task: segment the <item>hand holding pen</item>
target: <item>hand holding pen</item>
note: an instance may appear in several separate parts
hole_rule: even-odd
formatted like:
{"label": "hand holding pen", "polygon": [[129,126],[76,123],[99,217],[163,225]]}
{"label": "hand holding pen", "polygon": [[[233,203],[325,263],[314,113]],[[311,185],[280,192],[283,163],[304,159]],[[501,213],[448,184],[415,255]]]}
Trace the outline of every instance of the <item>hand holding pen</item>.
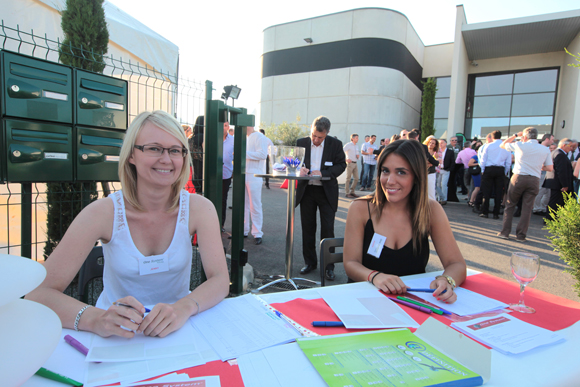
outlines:
{"label": "hand holding pen", "polygon": [[132,296],[128,296],[118,300],[106,310],[95,308],[90,308],[86,311],[99,314],[94,316],[90,322],[91,326],[89,330],[103,337],[108,337],[114,335],[129,338],[133,338],[135,334],[144,318],[145,309],[143,305]]}

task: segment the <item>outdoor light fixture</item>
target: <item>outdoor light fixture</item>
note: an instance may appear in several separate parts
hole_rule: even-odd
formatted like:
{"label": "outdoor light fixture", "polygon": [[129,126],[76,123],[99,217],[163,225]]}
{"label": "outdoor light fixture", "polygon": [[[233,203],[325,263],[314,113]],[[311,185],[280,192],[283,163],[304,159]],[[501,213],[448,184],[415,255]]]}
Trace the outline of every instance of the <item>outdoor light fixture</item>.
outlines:
{"label": "outdoor light fixture", "polygon": [[310,44],[314,42],[313,41],[311,38],[304,38],[304,41]]}
{"label": "outdoor light fixture", "polygon": [[473,61],[472,59],[471,64],[473,67],[477,67],[478,65],[478,64],[474,59]]}
{"label": "outdoor light fixture", "polygon": [[221,98],[227,101],[228,98],[237,99],[238,99],[239,95],[242,89],[234,85],[224,86],[224,91],[221,96]]}

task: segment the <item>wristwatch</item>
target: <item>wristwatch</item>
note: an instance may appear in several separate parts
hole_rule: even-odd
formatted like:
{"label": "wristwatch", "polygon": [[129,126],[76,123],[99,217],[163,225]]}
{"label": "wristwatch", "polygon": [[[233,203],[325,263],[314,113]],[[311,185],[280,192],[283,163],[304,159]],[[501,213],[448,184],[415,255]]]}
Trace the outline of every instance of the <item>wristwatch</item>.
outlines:
{"label": "wristwatch", "polygon": [[452,289],[453,291],[456,287],[456,283],[454,279],[451,276],[447,275],[440,275],[436,277],[436,279],[440,277],[442,277],[446,279],[448,283],[452,286]]}

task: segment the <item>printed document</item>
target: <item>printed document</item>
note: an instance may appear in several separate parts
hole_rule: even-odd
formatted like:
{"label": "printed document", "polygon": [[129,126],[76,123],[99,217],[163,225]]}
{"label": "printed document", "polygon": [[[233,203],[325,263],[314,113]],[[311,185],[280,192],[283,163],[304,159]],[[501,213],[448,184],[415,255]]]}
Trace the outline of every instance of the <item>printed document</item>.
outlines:
{"label": "printed document", "polygon": [[319,292],[325,301],[332,309],[348,329],[395,328],[407,327],[418,328],[419,324],[414,321],[406,312],[395,303],[391,301],[377,289],[361,290],[338,290],[328,291],[326,288],[324,292]]}
{"label": "printed document", "polygon": [[520,320],[513,316],[508,314],[502,314],[491,317],[483,317],[463,322],[458,322],[451,324],[451,326],[474,339],[491,347],[505,354],[519,354],[541,346],[563,342],[564,338],[559,334]]}

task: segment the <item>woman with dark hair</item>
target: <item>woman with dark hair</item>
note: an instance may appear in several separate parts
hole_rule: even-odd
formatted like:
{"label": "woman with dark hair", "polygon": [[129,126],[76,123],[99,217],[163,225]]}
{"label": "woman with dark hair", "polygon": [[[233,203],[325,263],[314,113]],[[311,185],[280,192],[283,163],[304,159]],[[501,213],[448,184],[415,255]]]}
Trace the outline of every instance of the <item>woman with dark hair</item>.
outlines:
{"label": "woman with dark hair", "polygon": [[204,156],[203,152],[204,136],[204,116],[198,116],[193,129],[193,135],[190,140],[189,144],[191,152],[193,167],[193,182],[196,192],[201,194],[203,185],[203,160]]}
{"label": "woman with dark hair", "polygon": [[343,255],[345,269],[350,281],[368,281],[386,293],[399,294],[406,292],[406,287],[400,276],[424,273],[429,257],[430,250],[428,238],[430,235],[445,272],[433,280],[429,286],[435,290],[433,294],[437,299],[449,303],[455,302],[457,297],[453,290],[466,279],[466,264],[454,238],[448,219],[440,204],[428,197],[427,163],[423,147],[418,141],[398,140],[385,147],[378,160],[377,187],[374,194],[353,201],[349,209],[346,223]]}

